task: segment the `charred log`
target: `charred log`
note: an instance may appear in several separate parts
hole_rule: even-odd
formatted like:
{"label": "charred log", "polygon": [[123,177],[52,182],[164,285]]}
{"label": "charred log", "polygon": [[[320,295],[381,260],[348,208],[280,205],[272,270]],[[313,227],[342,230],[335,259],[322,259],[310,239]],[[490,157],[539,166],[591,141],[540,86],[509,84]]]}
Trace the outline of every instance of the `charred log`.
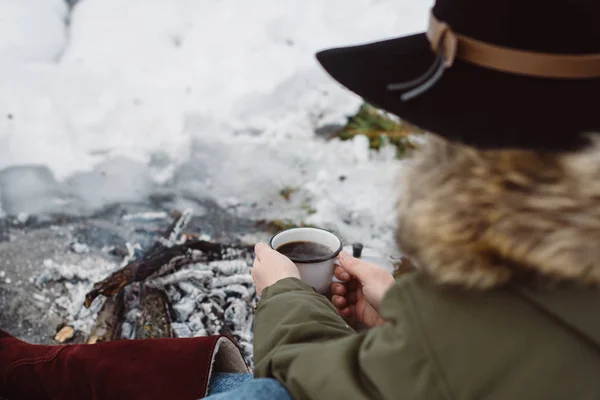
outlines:
{"label": "charred log", "polygon": [[[195,262],[201,261],[206,262],[221,260],[226,256],[227,250],[233,248],[246,250],[250,250],[250,248],[228,246],[226,245],[199,240],[171,247],[162,246],[162,248],[154,247],[144,259],[131,262],[121,269],[112,274],[104,280],[95,284],[92,290],[86,295],[85,306],[89,308],[96,297],[101,295],[106,296],[111,296],[117,294],[121,289],[134,282],[141,282],[152,276],[160,276],[167,272],[161,267],[170,266],[174,268],[165,268],[170,272],[178,266],[184,265],[193,258]],[[194,251],[199,251],[203,254],[200,258]]]}

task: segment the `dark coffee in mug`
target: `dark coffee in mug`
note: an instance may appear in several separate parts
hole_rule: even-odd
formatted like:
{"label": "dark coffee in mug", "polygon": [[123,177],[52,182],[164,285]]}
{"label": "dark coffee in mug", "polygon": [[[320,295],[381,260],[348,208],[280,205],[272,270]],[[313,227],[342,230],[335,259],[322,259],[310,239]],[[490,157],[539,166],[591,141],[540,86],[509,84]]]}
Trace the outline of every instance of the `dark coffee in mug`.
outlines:
{"label": "dark coffee in mug", "polygon": [[302,227],[288,229],[278,233],[272,237],[269,243],[271,248],[287,256],[292,260],[298,269],[301,280],[311,286],[319,293],[323,294],[329,292],[332,282],[335,281],[334,272],[337,262],[336,258],[344,246],[341,239],[334,234],[324,229],[314,228]]}
{"label": "dark coffee in mug", "polygon": [[308,262],[321,259],[324,259],[332,255],[334,251],[326,246],[318,243],[307,241],[297,241],[295,242],[286,243],[276,248],[277,251],[291,259],[292,261],[299,262]]}

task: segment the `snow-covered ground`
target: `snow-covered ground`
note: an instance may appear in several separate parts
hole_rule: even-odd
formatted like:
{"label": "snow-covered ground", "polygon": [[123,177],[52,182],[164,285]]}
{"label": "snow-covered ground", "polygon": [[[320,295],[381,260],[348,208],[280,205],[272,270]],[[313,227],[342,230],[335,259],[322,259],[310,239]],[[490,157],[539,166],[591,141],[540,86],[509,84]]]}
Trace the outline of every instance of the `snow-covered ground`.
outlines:
{"label": "snow-covered ground", "polygon": [[[333,46],[353,44],[424,31],[432,0],[127,0],[81,0],[72,10],[65,0],[0,0],[0,168],[31,164],[44,167],[0,171],[0,197],[5,212],[86,211],[113,201],[131,201],[159,191],[211,198],[239,214],[256,219],[292,219],[335,229],[348,241],[361,241],[375,248],[393,251],[393,212],[401,166],[390,149],[377,154],[368,151],[365,137],[352,142],[326,141],[315,133],[320,128],[344,123],[346,116],[355,112],[361,100],[341,88],[320,69],[314,58],[315,51]],[[278,194],[285,187],[297,188],[289,203]]]}

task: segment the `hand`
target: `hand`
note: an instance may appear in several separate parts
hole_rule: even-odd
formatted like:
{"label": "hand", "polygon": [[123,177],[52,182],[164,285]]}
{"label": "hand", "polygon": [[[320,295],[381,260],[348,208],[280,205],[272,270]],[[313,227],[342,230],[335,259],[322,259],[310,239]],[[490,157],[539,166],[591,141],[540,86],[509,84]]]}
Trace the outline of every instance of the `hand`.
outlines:
{"label": "hand", "polygon": [[336,277],[346,283],[332,283],[333,296],[332,301],[341,316],[351,322],[359,321],[368,327],[378,326],[384,323],[378,311],[382,299],[387,291],[394,283],[394,277],[384,269],[376,265],[362,261],[342,252],[339,257],[340,264],[335,271]]}
{"label": "hand", "polygon": [[266,244],[260,243],[255,246],[255,258],[251,274],[256,286],[257,294],[262,296],[262,291],[273,284],[282,279],[292,277],[300,279],[300,275],[296,266],[289,258],[278,252],[272,249]]}

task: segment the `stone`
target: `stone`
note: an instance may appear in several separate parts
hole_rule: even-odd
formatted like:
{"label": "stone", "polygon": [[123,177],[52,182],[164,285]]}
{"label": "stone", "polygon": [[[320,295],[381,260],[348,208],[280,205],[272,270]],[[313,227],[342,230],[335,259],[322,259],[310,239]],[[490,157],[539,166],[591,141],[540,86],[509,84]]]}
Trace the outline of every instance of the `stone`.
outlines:
{"label": "stone", "polygon": [[65,326],[61,328],[58,332],[55,337],[55,340],[59,343],[65,343],[70,340],[74,337],[75,331],[73,327],[66,325]]}

